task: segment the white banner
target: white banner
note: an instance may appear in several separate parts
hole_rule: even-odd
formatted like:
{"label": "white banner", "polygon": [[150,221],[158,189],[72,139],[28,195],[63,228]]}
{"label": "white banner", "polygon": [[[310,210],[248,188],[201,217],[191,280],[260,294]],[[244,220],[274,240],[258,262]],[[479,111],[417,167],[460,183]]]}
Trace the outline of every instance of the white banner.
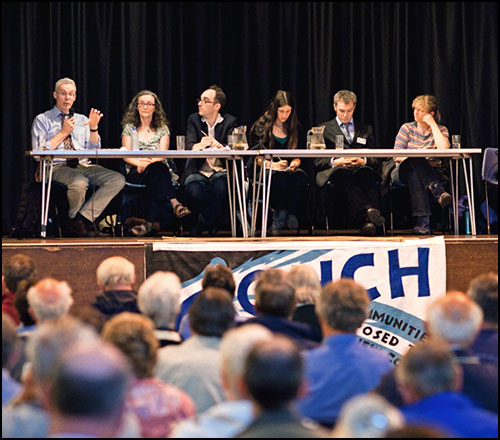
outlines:
{"label": "white banner", "polygon": [[386,350],[390,353],[394,363],[413,345],[425,337],[423,321],[426,307],[430,301],[446,293],[446,262],[444,236],[425,239],[410,239],[402,241],[319,241],[267,243],[244,242],[180,243],[153,243],[152,258],[157,259],[162,254],[168,254],[165,260],[154,265],[154,270],[169,270],[179,273],[189,273],[182,278],[184,311],[200,291],[204,269],[207,264],[225,264],[231,268],[237,285],[235,304],[239,314],[250,316],[254,313],[253,282],[257,274],[268,268],[280,268],[286,270],[297,264],[307,264],[315,269],[323,285],[330,281],[342,278],[352,278],[366,288],[372,300],[370,315],[358,332],[361,342]]}

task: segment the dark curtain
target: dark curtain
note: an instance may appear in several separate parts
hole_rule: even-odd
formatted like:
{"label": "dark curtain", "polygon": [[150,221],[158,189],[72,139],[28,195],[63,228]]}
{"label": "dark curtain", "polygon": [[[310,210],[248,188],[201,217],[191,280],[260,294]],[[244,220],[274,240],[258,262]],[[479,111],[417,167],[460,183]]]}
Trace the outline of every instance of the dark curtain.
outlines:
{"label": "dark curtain", "polygon": [[352,89],[358,96],[356,116],[373,125],[379,147],[392,147],[397,132],[402,123],[413,120],[411,102],[416,95],[431,93],[439,98],[443,124],[453,133],[461,133],[463,147],[497,146],[498,110],[498,26],[497,3],[435,3],[431,2],[393,3],[250,2],[240,3],[212,2],[199,3],[103,2],[2,2],[2,225],[4,235],[14,224],[22,181],[27,178],[25,151],[30,150],[30,129],[34,116],[53,107],[52,93],[56,79],[66,76],[76,80],[78,91],[75,111],[87,114],[92,106],[106,115],[99,125],[103,149],[120,147],[120,120],[128,102],[140,89],[151,89],[159,95],[171,124],[172,135],[184,133],[188,115],[196,111],[196,99],[212,82],[220,85],[228,96],[227,111],[249,126],[257,119],[276,90],[288,89],[295,95],[300,122],[306,128],[333,118],[332,95],[340,89]]}

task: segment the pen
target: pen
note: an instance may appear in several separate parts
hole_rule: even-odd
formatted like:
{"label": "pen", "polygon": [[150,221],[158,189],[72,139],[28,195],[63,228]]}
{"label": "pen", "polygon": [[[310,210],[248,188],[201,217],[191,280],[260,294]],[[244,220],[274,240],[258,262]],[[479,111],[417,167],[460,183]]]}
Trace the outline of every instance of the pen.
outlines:
{"label": "pen", "polygon": [[202,130],[200,130],[203,135],[207,137],[208,137],[208,134],[206,133]]}

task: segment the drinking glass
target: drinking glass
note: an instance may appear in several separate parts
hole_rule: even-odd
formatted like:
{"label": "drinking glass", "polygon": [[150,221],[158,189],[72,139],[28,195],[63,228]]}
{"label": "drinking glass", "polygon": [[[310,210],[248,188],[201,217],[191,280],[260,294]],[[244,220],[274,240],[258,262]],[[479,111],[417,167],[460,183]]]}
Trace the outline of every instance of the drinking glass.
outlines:
{"label": "drinking glass", "polygon": [[340,150],[344,149],[344,136],[342,135],[336,135],[335,138],[335,148]]}
{"label": "drinking glass", "polygon": [[176,146],[177,150],[182,151],[180,150],[185,150],[185,136],[183,135],[179,135],[177,136],[176,137]]}
{"label": "drinking glass", "polygon": [[229,134],[228,137],[228,145],[229,149],[233,150],[234,148],[235,137],[237,137],[233,134]]}
{"label": "drinking glass", "polygon": [[452,136],[452,148],[461,148],[461,136],[457,134],[453,135]]}
{"label": "drinking glass", "polygon": [[46,136],[44,135],[38,135],[37,140],[37,146],[38,150],[45,150],[47,149],[46,142]]}

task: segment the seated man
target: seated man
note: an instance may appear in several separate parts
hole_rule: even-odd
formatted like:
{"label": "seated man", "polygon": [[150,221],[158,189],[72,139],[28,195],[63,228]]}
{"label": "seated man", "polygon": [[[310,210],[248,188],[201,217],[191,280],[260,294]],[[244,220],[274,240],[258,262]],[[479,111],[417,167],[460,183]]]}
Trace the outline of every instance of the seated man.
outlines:
{"label": "seated man", "polygon": [[[318,158],[313,161],[316,174],[316,183],[318,187],[327,189],[328,206],[336,206],[332,201],[334,191],[340,191],[347,204],[349,221],[361,227],[360,234],[372,236],[377,234],[377,228],[382,226],[385,221],[379,210],[379,159],[375,158],[351,157],[339,157],[335,158]],[[319,125],[325,127],[324,136],[327,149],[335,149],[335,136],[344,135],[344,149],[363,148],[375,148],[375,142],[371,126],[353,118],[357,100],[356,96],[352,91],[342,90],[334,95],[334,106],[337,116],[332,120]]]}
{"label": "seated man", "polygon": [[[69,227],[80,237],[96,236],[95,221],[114,197],[121,191],[125,184],[125,178],[118,172],[109,170],[99,165],[92,164],[86,159],[55,159],[52,179],[67,186]],[[91,108],[88,118],[82,114],[74,113],[73,105],[76,100],[76,84],[72,79],[62,78],[56,82],[53,96],[56,101],[54,108],[36,116],[32,126],[32,143],[33,149],[45,148],[52,150],[68,150],[100,149],[101,141],[98,131],[98,124],[103,115],[99,110]],[[99,187],[86,203],[85,196],[89,183]]]}
{"label": "seated man", "polygon": [[[197,236],[201,235],[207,229],[210,235],[215,235],[218,228],[217,217],[227,197],[227,181],[226,170],[222,161],[215,158],[201,159],[188,159],[181,182],[185,187],[186,201],[195,218],[195,223],[191,231],[192,235]],[[198,101],[198,112],[189,116],[187,123],[186,149],[196,151],[203,150],[207,148],[221,148],[227,143],[227,137],[237,125],[237,121],[235,117],[229,114],[221,114],[226,101],[226,97],[223,91],[217,85],[213,85],[204,91]]]}

